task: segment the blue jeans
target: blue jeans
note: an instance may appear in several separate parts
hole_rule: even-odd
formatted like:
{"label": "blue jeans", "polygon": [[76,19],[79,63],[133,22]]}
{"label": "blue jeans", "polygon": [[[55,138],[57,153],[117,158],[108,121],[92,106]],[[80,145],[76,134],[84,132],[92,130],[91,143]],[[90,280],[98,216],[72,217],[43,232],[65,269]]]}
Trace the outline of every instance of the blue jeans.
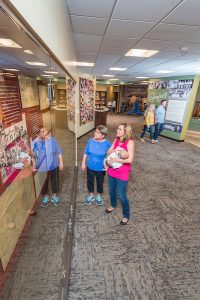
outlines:
{"label": "blue jeans", "polygon": [[164,128],[164,123],[156,123],[155,127],[155,131],[154,138],[156,141],[158,138],[158,137]]}
{"label": "blue jeans", "polygon": [[116,208],[117,204],[117,191],[122,205],[123,213],[123,217],[129,219],[130,217],[130,210],[129,203],[128,199],[126,195],[128,181],[120,180],[120,179],[109,176],[108,175],[109,192],[110,196],[111,206],[114,208]]}
{"label": "blue jeans", "polygon": [[[150,138],[153,139],[154,139],[154,126],[152,125],[151,124],[149,128],[150,134]],[[141,138],[143,138],[146,133],[148,129],[147,125],[144,125],[143,132],[141,135]]]}

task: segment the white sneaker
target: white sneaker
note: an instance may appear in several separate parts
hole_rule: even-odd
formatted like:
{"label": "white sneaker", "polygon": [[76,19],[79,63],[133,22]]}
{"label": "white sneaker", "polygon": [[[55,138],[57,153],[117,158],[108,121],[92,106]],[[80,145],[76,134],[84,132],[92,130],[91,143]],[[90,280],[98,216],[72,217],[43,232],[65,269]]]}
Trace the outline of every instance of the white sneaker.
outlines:
{"label": "white sneaker", "polygon": [[158,142],[158,140],[156,140],[152,139],[152,144],[154,144]]}

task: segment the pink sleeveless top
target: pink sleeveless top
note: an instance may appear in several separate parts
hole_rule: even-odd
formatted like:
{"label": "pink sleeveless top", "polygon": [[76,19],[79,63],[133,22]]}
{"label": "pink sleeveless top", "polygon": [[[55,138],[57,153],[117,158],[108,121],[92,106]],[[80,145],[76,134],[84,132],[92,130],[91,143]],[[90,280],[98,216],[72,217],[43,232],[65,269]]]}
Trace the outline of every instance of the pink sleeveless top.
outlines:
{"label": "pink sleeveless top", "polygon": [[[108,175],[112,177],[117,178],[121,180],[127,181],[128,179],[131,168],[131,164],[129,163],[124,163],[126,164],[122,164],[122,166],[120,168],[114,169],[110,167],[108,170]],[[125,150],[127,151],[127,145],[130,139],[121,144],[120,145],[119,139],[116,139],[114,146],[114,150],[115,149],[119,146]]]}

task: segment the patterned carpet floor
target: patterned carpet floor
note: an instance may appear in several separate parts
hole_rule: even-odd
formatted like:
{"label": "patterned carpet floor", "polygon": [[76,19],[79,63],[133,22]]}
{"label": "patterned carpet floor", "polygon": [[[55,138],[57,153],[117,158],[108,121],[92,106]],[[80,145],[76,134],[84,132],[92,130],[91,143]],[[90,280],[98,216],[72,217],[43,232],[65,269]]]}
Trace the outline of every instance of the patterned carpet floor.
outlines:
{"label": "patterned carpet floor", "polygon": [[[69,300],[188,300],[200,300],[200,189],[199,185],[200,179],[199,165],[200,161],[200,149],[188,143],[181,143],[161,137],[158,144],[151,144],[148,135],[146,139],[146,144],[142,144],[139,140],[139,135],[141,131],[142,118],[122,115],[109,116],[109,140],[114,140],[116,126],[122,122],[131,122],[134,130],[135,150],[135,157],[132,167],[128,190],[132,216],[130,222],[124,227],[119,225],[121,217],[120,202],[117,211],[108,215],[103,212],[109,204],[107,178],[105,182],[104,204],[100,207],[93,205],[88,207],[84,202],[87,194],[86,181],[86,174],[79,169],[77,202],[75,224],[75,232],[69,291]],[[80,138],[78,143],[79,155],[79,168],[84,147],[88,139],[94,133],[90,133]]]}

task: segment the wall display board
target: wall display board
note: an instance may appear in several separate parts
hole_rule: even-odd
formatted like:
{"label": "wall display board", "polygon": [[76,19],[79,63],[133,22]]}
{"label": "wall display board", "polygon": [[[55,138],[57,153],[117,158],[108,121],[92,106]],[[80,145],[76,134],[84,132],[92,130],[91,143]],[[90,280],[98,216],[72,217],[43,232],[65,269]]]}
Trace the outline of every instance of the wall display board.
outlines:
{"label": "wall display board", "polygon": [[21,121],[22,120],[21,109],[21,103],[19,89],[18,80],[16,76],[11,74],[0,73],[0,107],[1,115],[0,120],[2,124],[3,122],[4,128],[11,126],[10,125],[10,124]]}
{"label": "wall display board", "polygon": [[[179,140],[184,126],[184,121],[188,107],[193,86],[194,80],[193,78],[175,78],[167,80],[156,80],[149,83],[148,98],[148,104],[152,103],[156,103],[156,106],[160,105],[160,100],[164,99],[168,100],[166,111],[164,130],[162,134],[166,136],[172,137]],[[176,133],[176,135],[171,134],[168,132]]]}
{"label": "wall display board", "polygon": [[48,87],[47,83],[44,83],[40,81],[38,81],[38,86],[39,98],[40,106],[40,110],[43,110],[49,108],[50,104],[49,106],[48,91]]}
{"label": "wall display board", "polygon": [[26,108],[34,106],[39,105],[39,98],[38,93],[37,82],[35,78],[30,77],[22,75],[21,75],[17,78],[19,78],[19,83],[21,98],[22,104],[22,108]]}
{"label": "wall display board", "polygon": [[0,127],[0,174],[1,179],[0,192],[4,186],[11,183],[13,181],[20,171],[25,165],[25,163],[30,162],[30,157],[27,151],[29,147],[27,131],[26,124],[24,120],[8,127],[4,128],[3,123]]}
{"label": "wall display board", "polygon": [[91,80],[80,78],[79,81],[79,90],[80,96],[79,94],[80,100],[80,125],[81,125],[94,121],[94,82]]}
{"label": "wall display board", "polygon": [[69,79],[67,82],[66,91],[67,103],[67,107],[68,121],[75,123],[75,86],[76,84],[74,80]]}

